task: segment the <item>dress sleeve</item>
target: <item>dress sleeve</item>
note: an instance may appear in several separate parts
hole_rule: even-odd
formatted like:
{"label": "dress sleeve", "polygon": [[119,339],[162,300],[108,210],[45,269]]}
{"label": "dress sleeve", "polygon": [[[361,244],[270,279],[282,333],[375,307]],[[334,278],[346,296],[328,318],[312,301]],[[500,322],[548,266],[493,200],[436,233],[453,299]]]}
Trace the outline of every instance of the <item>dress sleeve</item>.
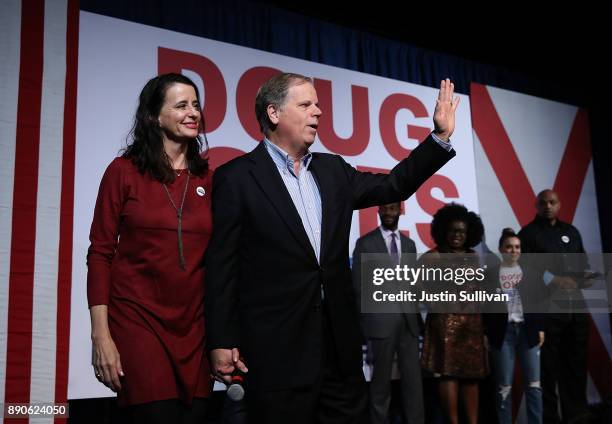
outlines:
{"label": "dress sleeve", "polygon": [[107,168],[103,176],[99,189],[90,232],[90,244],[87,256],[88,271],[87,276],[87,291],[89,307],[102,304],[108,305],[111,281],[111,264],[117,248],[121,216],[126,192],[125,176],[122,162],[124,159],[117,158]]}

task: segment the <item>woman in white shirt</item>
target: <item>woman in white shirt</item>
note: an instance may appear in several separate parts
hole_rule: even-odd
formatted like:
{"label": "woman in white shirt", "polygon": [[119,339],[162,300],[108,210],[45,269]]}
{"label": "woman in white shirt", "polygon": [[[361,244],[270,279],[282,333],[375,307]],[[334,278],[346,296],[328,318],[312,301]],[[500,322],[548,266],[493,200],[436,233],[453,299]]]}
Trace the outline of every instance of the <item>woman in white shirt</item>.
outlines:
{"label": "woman in white shirt", "polygon": [[533,270],[518,262],[521,255],[521,241],[512,229],[506,228],[502,233],[499,243],[499,249],[503,259],[500,265],[491,269],[489,273],[489,287],[495,292],[507,294],[509,299],[506,305],[505,311],[483,314],[486,332],[491,350],[494,370],[497,385],[496,406],[500,424],[512,424],[512,389],[515,358],[519,359],[526,401],[528,424],[542,424],[542,393],[540,383],[540,347],[544,342],[544,315],[537,312],[539,303],[544,297],[544,286],[541,276]]}

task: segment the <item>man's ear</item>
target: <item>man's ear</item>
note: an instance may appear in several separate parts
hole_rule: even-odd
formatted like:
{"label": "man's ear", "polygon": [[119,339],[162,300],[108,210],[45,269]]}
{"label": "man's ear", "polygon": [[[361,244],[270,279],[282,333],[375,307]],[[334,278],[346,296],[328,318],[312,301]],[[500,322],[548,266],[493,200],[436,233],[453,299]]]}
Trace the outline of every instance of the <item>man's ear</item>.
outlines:
{"label": "man's ear", "polygon": [[275,125],[277,125],[279,121],[279,115],[280,111],[278,107],[274,105],[271,104],[267,106],[267,112],[269,120]]}

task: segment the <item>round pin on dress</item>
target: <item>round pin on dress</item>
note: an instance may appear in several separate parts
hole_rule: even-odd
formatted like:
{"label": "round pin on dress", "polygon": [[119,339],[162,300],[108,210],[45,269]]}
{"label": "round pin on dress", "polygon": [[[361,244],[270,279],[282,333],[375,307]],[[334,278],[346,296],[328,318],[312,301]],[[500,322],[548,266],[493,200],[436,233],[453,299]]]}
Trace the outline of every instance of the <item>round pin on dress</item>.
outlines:
{"label": "round pin on dress", "polygon": [[206,192],[204,188],[205,187],[199,186],[196,189],[196,193],[201,197],[205,195]]}
{"label": "round pin on dress", "polygon": [[561,238],[561,239],[564,243],[568,243],[570,240],[568,236],[564,235]]}

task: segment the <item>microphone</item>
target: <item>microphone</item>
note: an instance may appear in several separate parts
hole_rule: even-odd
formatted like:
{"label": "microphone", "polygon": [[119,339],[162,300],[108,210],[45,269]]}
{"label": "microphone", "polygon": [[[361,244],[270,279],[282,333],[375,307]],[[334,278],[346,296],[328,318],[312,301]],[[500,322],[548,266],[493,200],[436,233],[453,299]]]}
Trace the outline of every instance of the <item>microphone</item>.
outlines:
{"label": "microphone", "polygon": [[245,374],[244,372],[237,368],[236,367],[233,373],[232,372],[231,382],[228,386],[227,391],[227,397],[233,401],[241,401],[244,397],[245,391],[243,385]]}

